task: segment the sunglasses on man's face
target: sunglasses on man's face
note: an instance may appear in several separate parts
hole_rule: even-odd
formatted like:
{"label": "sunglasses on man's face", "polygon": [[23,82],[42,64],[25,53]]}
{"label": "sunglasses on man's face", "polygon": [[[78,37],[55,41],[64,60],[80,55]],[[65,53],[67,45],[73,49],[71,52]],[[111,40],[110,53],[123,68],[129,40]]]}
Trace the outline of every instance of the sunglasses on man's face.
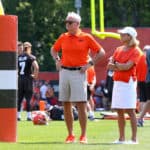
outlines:
{"label": "sunglasses on man's face", "polygon": [[74,23],[74,21],[65,21],[65,23],[70,25]]}

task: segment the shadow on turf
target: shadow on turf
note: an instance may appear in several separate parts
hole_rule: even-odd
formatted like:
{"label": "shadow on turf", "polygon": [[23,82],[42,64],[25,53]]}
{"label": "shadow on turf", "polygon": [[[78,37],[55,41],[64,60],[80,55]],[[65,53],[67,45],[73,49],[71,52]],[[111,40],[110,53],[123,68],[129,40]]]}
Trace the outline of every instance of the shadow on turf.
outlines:
{"label": "shadow on turf", "polygon": [[108,143],[89,143],[86,145],[116,145],[118,144]]}
{"label": "shadow on turf", "polygon": [[65,144],[62,142],[42,142],[38,141],[40,142],[17,142],[20,144]]}
{"label": "shadow on turf", "polygon": [[[63,142],[42,142],[38,141],[40,142],[17,142],[20,144],[28,144],[26,145],[35,144],[66,144]],[[115,145],[112,143],[86,143],[88,144],[84,144],[87,145]],[[74,144],[81,144],[77,142],[75,143],[71,143]]]}

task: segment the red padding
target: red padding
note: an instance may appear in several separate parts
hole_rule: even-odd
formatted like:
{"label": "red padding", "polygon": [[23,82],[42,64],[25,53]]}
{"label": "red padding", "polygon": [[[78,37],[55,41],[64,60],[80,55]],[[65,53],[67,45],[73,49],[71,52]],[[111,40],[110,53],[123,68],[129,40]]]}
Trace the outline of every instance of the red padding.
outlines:
{"label": "red padding", "polygon": [[16,134],[17,124],[17,119],[16,115],[17,113],[17,109],[15,108],[9,109],[5,108],[7,109],[0,109],[0,121],[1,119],[0,123],[1,121],[0,126],[0,141],[5,142],[16,142],[17,138]]}
{"label": "red padding", "polygon": [[18,34],[18,20],[17,16],[9,15],[0,15],[0,51],[12,51],[16,52],[17,48]]}
{"label": "red padding", "polygon": [[[17,16],[9,15],[0,15],[0,53],[3,52],[12,52],[16,53],[17,48],[18,34],[18,20]],[[17,108],[1,108],[1,105],[0,108],[0,141],[7,142],[16,142],[16,136],[17,120],[16,115],[17,117]],[[5,99],[1,99],[1,102],[2,100],[5,104]],[[13,100],[16,101],[16,99]],[[15,61],[14,63],[16,63]]]}

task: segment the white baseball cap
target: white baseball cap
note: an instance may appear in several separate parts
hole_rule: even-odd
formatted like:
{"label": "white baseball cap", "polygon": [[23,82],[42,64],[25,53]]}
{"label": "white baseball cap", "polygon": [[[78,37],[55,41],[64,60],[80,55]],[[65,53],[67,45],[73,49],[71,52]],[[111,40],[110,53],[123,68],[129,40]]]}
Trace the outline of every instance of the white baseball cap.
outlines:
{"label": "white baseball cap", "polygon": [[145,45],[143,49],[143,50],[147,51],[145,50],[150,50],[150,45]]}
{"label": "white baseball cap", "polygon": [[118,33],[123,34],[129,34],[132,38],[136,38],[137,37],[137,33],[135,29],[135,28],[127,26],[128,27],[124,27],[123,29],[118,30]]}

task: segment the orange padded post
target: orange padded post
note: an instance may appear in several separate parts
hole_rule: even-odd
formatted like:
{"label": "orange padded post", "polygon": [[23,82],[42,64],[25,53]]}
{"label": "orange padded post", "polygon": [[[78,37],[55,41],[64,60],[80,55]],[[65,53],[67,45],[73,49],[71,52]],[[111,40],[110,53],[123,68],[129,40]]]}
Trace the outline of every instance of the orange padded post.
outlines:
{"label": "orange padded post", "polygon": [[17,16],[9,15],[0,15],[0,141],[3,142],[16,142],[17,138],[17,102],[16,104],[17,99],[16,94],[17,96],[17,76],[16,57],[18,34],[18,20]]}

